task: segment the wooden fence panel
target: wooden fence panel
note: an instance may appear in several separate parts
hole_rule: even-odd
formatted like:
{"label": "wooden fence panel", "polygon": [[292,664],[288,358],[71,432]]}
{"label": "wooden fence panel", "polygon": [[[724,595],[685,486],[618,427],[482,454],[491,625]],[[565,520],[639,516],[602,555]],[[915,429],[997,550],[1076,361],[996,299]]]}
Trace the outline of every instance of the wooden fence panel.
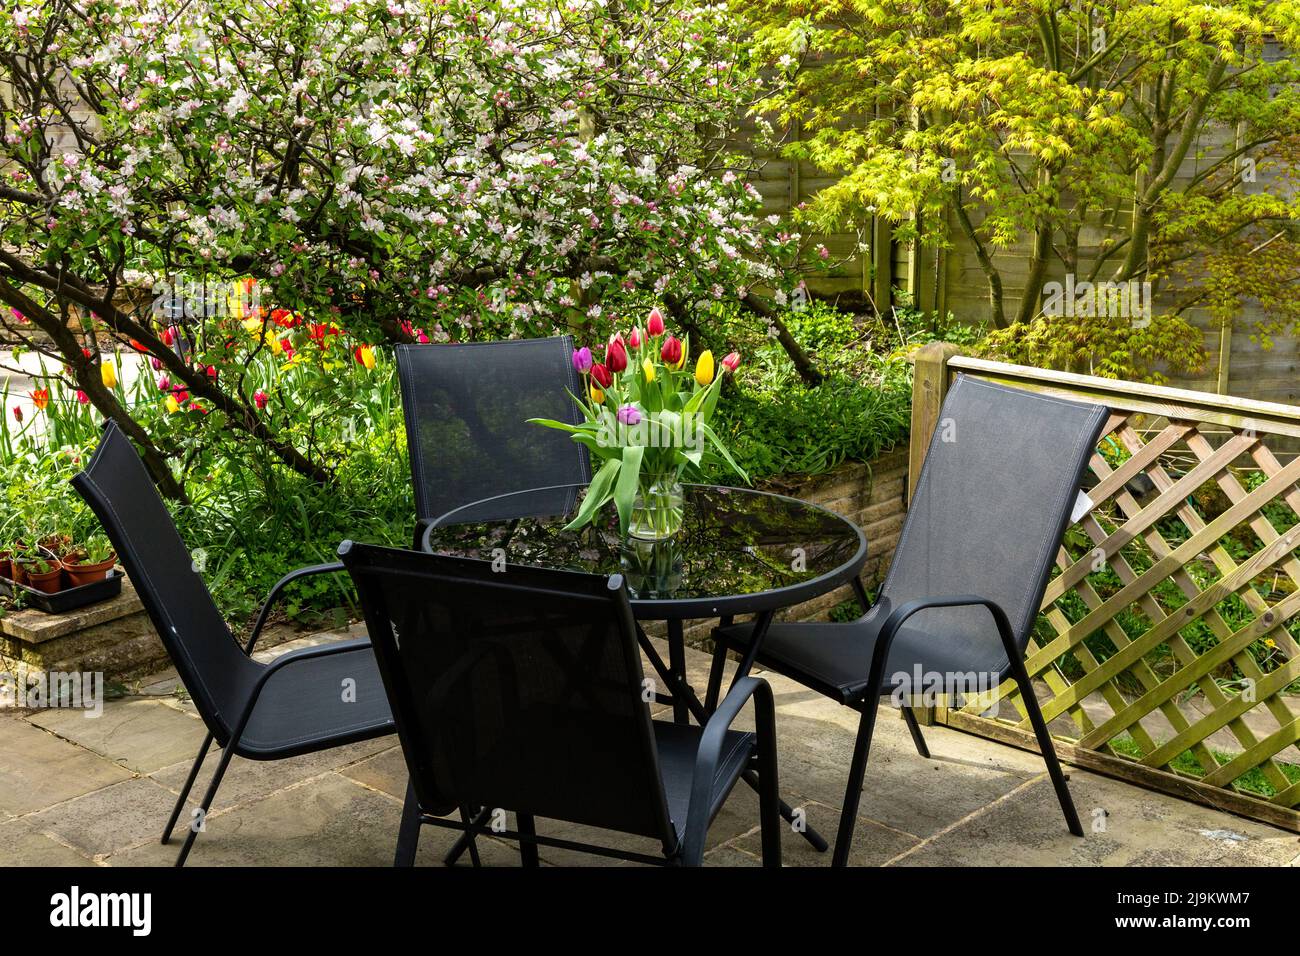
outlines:
{"label": "wooden fence panel", "polygon": [[[1026,658],[1027,671],[1040,683],[1040,705],[1069,760],[1300,831],[1300,702],[1293,694],[1300,676],[1300,458],[1284,464],[1272,449],[1300,434],[1300,408],[1218,395],[1099,379],[952,355],[952,348],[934,345],[918,354],[916,381],[930,385],[916,400],[928,408],[938,381],[946,384],[957,372],[1037,391],[1105,404],[1113,411],[1084,485],[1093,507],[1067,531]],[[1015,684],[1008,681],[990,701],[952,702],[934,715],[939,722],[1030,747],[1031,729]],[[912,435],[912,447],[924,454],[928,433]]]}

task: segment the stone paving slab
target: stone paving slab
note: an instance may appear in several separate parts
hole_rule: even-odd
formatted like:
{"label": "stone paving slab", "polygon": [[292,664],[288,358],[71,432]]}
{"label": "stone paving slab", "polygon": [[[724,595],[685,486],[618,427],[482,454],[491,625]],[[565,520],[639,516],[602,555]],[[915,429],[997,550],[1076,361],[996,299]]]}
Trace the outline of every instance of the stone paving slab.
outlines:
{"label": "stone paving slab", "polygon": [[[856,865],[1286,865],[1300,860],[1300,836],[1072,768],[1072,792],[1089,833],[1083,840],[1069,836],[1039,756],[942,727],[923,728],[933,758],[921,759],[896,711],[880,710],[850,861]],[[0,865],[171,865],[180,841],[164,847],[157,840],[205,730],[170,673],[141,681],[142,696],[106,704],[104,716],[91,720],[72,710],[0,714]],[[234,760],[190,860],[191,865],[391,865],[406,782],[405,762],[393,736],[273,763]],[[773,686],[776,703],[782,796],[825,836],[834,839],[859,715],[774,674],[762,674]],[[710,831],[706,865],[751,867],[762,862],[756,795],[740,783]],[[625,838],[558,821],[538,820],[539,833],[655,854],[655,841]],[[814,852],[800,835],[783,826],[781,847],[786,865],[829,865],[829,855]],[[456,833],[423,826],[417,864],[439,866]],[[519,866],[518,847],[491,836],[478,840],[487,865]],[[541,848],[543,865],[613,865],[617,861],[555,848]],[[688,679],[701,695],[707,684],[708,656],[688,649]],[[319,642],[328,635],[315,635],[258,652],[264,659]],[[213,754],[199,777],[194,803],[217,763]],[[735,726],[753,728],[748,707]],[[660,720],[669,715],[663,705],[653,708]]]}
{"label": "stone paving slab", "polygon": [[1275,866],[1291,864],[1300,854],[1300,836],[1262,823],[1241,818],[1075,768],[1071,775],[1070,788],[1086,832],[1083,839],[1069,835],[1050,781],[1045,775],[892,861],[893,865],[998,866]]}
{"label": "stone paving slab", "polygon": [[[211,810],[216,813],[269,796],[290,786],[366,759],[379,752],[397,749],[397,760],[401,765],[403,794],[405,785],[405,766],[393,735],[329,750],[276,761],[255,761],[238,758],[231,760]],[[179,794],[190,771],[198,746],[185,759],[150,774],[152,779],[175,795]],[[193,786],[188,803],[192,808],[199,805],[219,762],[220,751],[214,746],[210,751]]]}
{"label": "stone paving slab", "polygon": [[28,718],[29,722],[138,773],[149,773],[188,757],[192,759],[206,735],[206,730],[200,721],[148,700],[126,700],[107,705],[100,717],[88,717],[85,712],[71,709],[37,711]]}
{"label": "stone paving slab", "polygon": [[24,818],[90,857],[101,857],[147,842],[157,842],[174,804],[175,796],[148,778],[137,777],[64,802]]}
{"label": "stone paving slab", "polygon": [[17,717],[0,712],[0,810],[15,816],[42,809],[130,778],[130,772],[89,751],[57,737]]}
{"label": "stone paving slab", "polygon": [[0,823],[0,844],[4,849],[4,865],[20,867],[44,867],[48,866],[73,867],[92,865],[90,858],[43,832],[28,819]]}

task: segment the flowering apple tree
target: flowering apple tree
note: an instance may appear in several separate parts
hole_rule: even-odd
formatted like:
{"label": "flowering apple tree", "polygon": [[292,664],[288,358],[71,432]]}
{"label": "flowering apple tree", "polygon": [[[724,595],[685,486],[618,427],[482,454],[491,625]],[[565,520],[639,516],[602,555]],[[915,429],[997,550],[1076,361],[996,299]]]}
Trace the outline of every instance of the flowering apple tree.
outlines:
{"label": "flowering apple tree", "polygon": [[[374,365],[360,350],[391,341],[448,341],[571,331],[590,337],[655,302],[667,303],[685,329],[713,302],[746,303],[812,375],[775,312],[759,296],[793,287],[799,239],[762,214],[760,198],[728,144],[736,123],[763,88],[725,6],[701,0],[128,0],[5,0],[0,34],[0,333],[6,344],[41,350],[57,363],[62,385],[130,431],[164,490],[181,494],[173,469],[188,442],[219,428],[226,439],[256,442],[284,465],[324,482],[331,471],[303,420],[304,393],[328,407],[330,383]],[[115,354],[135,350],[154,368],[165,429],[149,424],[107,370]],[[228,308],[158,307],[158,290],[193,283],[258,292]]]}

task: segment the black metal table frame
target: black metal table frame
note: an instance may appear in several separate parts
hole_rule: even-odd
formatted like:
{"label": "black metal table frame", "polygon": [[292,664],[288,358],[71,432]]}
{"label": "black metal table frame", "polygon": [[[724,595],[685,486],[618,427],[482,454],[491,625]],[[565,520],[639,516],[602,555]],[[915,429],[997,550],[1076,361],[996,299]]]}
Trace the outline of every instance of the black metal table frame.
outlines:
{"label": "black metal table frame", "polygon": [[[747,595],[730,595],[717,598],[632,599],[630,603],[637,623],[638,641],[649,662],[671,693],[655,693],[656,702],[672,704],[674,723],[687,723],[692,717],[702,726],[719,704],[725,657],[718,657],[711,668],[705,701],[701,702],[686,675],[684,627],[685,620],[718,618],[723,627],[732,624],[737,615],[754,614],[754,627],[747,651],[732,678],[732,684],[749,674],[776,612],[826,594],[847,583],[851,584],[864,612],[870,603],[859,576],[867,558],[868,545],[864,533],[849,519],[802,499],[790,499],[805,507],[826,511],[852,529],[858,537],[858,548],[853,558],[833,570],[805,582]],[[456,523],[453,519],[457,512],[480,508],[494,498],[487,498],[454,510],[433,521],[423,522],[417,532],[420,549],[428,553],[435,551],[431,539],[436,531]],[[663,620],[666,624],[670,659],[666,663],[641,625],[645,620]],[[819,853],[828,849],[828,843],[814,828],[805,825],[799,832]],[[461,837],[445,859],[450,865],[467,849],[473,850],[467,835]],[[782,799],[779,812],[787,822],[794,822],[794,810]],[[747,771],[742,778],[757,791],[759,782],[754,771]],[[738,489],[747,494],[790,497],[751,489]],[[550,489],[538,488],[495,497],[505,497]],[[491,811],[484,808],[479,817]]]}

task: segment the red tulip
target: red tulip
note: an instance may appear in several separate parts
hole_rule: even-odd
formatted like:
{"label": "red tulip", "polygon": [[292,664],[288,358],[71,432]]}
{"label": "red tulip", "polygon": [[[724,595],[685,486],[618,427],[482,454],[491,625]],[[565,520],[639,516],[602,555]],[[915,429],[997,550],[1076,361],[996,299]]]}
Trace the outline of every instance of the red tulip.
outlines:
{"label": "red tulip", "polygon": [[639,349],[642,344],[642,337],[639,329],[634,327],[630,332],[628,342],[629,346],[634,349]]}
{"label": "red tulip", "polygon": [[22,407],[15,405],[12,410],[15,420],[20,423],[23,421],[23,416]]}
{"label": "red tulip", "polygon": [[650,311],[647,323],[647,332],[652,337],[656,337],[663,334],[665,330],[665,325],[663,317],[659,309],[656,307]]}
{"label": "red tulip", "polygon": [[162,338],[165,345],[172,347],[175,342],[175,334],[173,328],[169,326],[164,330]]}
{"label": "red tulip", "polygon": [[724,357],[720,363],[727,372],[735,372],[739,365],[741,360],[740,353],[733,351]]}
{"label": "red tulip", "polygon": [[680,363],[683,354],[682,343],[670,334],[665,340],[661,349],[660,357],[669,367],[675,367]]}
{"label": "red tulip", "polygon": [[613,376],[609,368],[604,364],[598,363],[593,366],[591,370],[591,374],[593,378],[602,388],[606,388],[610,386],[613,380]]}
{"label": "red tulip", "polygon": [[269,397],[263,390],[257,390],[253,396],[255,404],[259,410],[265,410]]}
{"label": "red tulip", "polygon": [[606,363],[611,371],[615,373],[620,373],[627,369],[628,361],[627,353],[621,335],[617,335],[606,348]]}
{"label": "red tulip", "polygon": [[82,390],[77,390],[76,397],[78,402],[83,405],[88,404],[90,400],[87,394]]}

